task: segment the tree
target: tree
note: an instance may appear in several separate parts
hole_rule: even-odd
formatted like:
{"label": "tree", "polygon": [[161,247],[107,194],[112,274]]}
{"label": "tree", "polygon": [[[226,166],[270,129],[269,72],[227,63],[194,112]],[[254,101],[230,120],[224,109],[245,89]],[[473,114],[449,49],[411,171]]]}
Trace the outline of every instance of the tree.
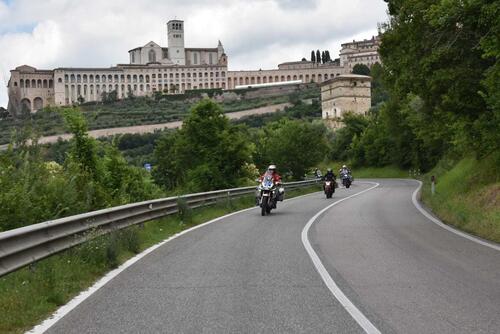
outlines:
{"label": "tree", "polygon": [[277,164],[279,169],[282,173],[292,175],[292,178],[297,180],[302,178],[307,170],[323,160],[327,151],[326,134],[326,128],[323,123],[312,123],[294,120],[282,119],[281,121],[270,123],[260,131],[257,140],[256,161],[259,166],[263,167],[272,162]]}
{"label": "tree", "polygon": [[326,62],[325,53],[323,50],[321,53],[321,62],[324,64]]}
{"label": "tree", "polygon": [[370,76],[370,70],[368,66],[364,64],[355,64],[352,71],[353,74],[364,75]]}
{"label": "tree", "polygon": [[317,63],[321,63],[321,55],[319,50],[317,50],[316,53],[316,61]]}
{"label": "tree", "polygon": [[302,59],[300,60],[304,62],[308,60],[306,58],[302,58]]}
{"label": "tree", "polygon": [[371,86],[372,106],[375,106],[383,102],[388,100],[389,96],[386,88],[384,84],[383,79],[384,71],[382,66],[378,63],[373,64],[370,71],[370,74],[372,78]]}
{"label": "tree", "polygon": [[168,189],[180,186],[186,187],[189,191],[205,191],[237,186],[244,182],[248,177],[246,173],[246,164],[250,162],[253,148],[245,136],[245,132],[240,128],[231,124],[218,104],[210,100],[206,99],[194,106],[183,124],[182,128],[173,134],[168,134],[161,139],[155,151],[156,165],[153,175],[156,181]]}
{"label": "tree", "polygon": [[333,60],[331,58],[328,50],[325,51],[326,62],[329,62]]}
{"label": "tree", "polygon": [[311,62],[315,63],[316,62],[316,58],[314,50],[312,51],[311,52]]}

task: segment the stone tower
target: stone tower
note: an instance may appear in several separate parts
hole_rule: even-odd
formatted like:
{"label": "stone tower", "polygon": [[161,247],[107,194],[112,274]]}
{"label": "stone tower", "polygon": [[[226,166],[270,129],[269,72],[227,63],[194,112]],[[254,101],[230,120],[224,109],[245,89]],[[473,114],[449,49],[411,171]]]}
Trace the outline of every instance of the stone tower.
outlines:
{"label": "stone tower", "polygon": [[185,65],[186,63],[184,43],[184,22],[181,20],[171,20],[167,22],[168,44],[168,57],[174,64],[181,65]]}

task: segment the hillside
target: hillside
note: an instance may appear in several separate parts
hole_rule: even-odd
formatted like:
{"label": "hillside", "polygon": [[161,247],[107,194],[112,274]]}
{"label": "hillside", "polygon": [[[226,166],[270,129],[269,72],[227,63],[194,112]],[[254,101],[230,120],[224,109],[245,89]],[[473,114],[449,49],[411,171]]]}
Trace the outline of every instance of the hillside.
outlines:
{"label": "hillside", "polygon": [[[500,155],[496,153],[477,161],[472,157],[467,157],[456,163],[443,159],[427,176],[422,195],[423,200],[444,222],[467,232],[496,242],[500,242]],[[436,176],[436,190],[434,195],[431,194],[430,175]]]}
{"label": "hillside", "polygon": [[[254,88],[248,98],[245,91],[239,92],[236,98],[225,98],[216,95],[212,92],[196,94],[170,95],[151,97],[139,97],[129,98],[115,102],[82,104],[80,108],[87,121],[90,130],[163,123],[183,120],[192,106],[206,96],[211,96],[220,103],[225,113],[233,112],[288,102],[292,102],[302,99],[319,98],[319,89],[315,87],[305,87],[296,92],[288,92],[282,95],[258,97]],[[27,125],[31,125],[43,136],[47,136],[65,133],[64,123],[58,108],[47,108],[22,119],[0,118],[0,144],[5,144],[9,142],[13,131]]]}

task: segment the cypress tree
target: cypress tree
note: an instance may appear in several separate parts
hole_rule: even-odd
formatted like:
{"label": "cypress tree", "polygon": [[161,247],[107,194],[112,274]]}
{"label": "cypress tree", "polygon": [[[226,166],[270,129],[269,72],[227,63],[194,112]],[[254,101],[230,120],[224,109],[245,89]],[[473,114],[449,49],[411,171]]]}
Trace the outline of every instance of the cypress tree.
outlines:
{"label": "cypress tree", "polygon": [[311,62],[316,62],[315,54],[314,50],[312,51],[311,52]]}
{"label": "cypress tree", "polygon": [[316,61],[317,63],[321,63],[321,55],[319,50],[317,50],[316,53]]}

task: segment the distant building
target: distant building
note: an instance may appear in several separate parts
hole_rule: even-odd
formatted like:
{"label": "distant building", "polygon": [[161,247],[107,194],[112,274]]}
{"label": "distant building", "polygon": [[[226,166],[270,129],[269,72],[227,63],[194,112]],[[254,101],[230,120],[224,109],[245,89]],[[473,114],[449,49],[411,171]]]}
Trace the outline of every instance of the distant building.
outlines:
{"label": "distant building", "polygon": [[371,106],[371,77],[367,76],[351,74],[344,74],[322,83],[321,88],[322,118],[326,121],[328,125],[334,128],[342,127],[342,121],[343,115],[347,112],[352,112],[358,114],[366,115]]}
{"label": "distant building", "polygon": [[345,43],[341,44],[340,59],[340,65],[346,69],[346,73],[351,73],[354,65],[359,64],[363,64],[369,67],[376,63],[381,63],[379,54],[378,53],[378,49],[380,45],[380,36],[373,36],[372,39],[366,39],[362,41],[357,41],[353,40],[353,42]]}
{"label": "distant building", "polygon": [[228,59],[221,41],[215,48],[189,48],[184,46],[184,22],[180,20],[172,20],[167,23],[168,47],[163,47],[152,41],[129,51],[129,64],[121,64],[107,68],[78,68],[68,67],[51,70],[42,70],[26,65],[20,66],[11,71],[11,75],[8,85],[9,104],[7,109],[14,115],[24,109],[34,112],[48,106],[64,106],[87,102],[100,101],[104,93],[116,92],[119,100],[129,95],[140,96],[147,96],[160,91],[166,94],[182,93],[187,90],[208,89],[233,89],[237,86],[247,86],[295,81],[306,83],[321,83],[352,71],[352,63],[364,60],[362,55],[375,47],[367,47],[378,43],[378,38],[368,41],[342,44],[340,63],[336,61],[320,64],[305,60],[296,62],[286,62],[278,65],[277,69],[260,70],[228,71]]}

